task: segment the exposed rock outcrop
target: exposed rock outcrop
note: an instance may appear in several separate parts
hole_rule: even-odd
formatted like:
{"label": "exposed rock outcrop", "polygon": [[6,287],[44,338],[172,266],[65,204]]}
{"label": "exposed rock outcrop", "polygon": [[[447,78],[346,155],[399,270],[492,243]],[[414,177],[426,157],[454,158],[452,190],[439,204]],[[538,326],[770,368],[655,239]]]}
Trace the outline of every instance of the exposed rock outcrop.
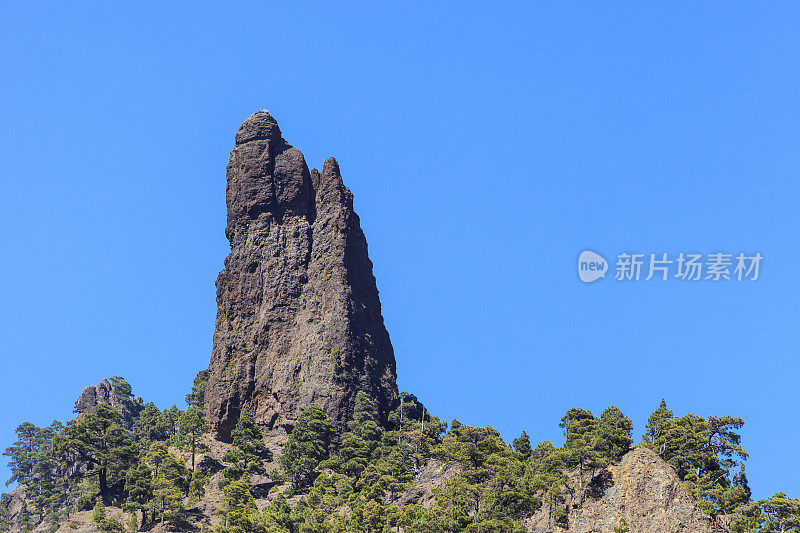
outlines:
{"label": "exposed rock outcrop", "polygon": [[[7,495],[4,494],[0,500],[0,510],[5,511],[9,522],[11,531],[15,532],[24,530],[23,517],[23,508],[26,504],[25,500],[26,496],[26,489],[23,485],[19,485]],[[39,516],[35,516],[31,517],[32,524],[38,522]]]}
{"label": "exposed rock outcrop", "polygon": [[363,390],[374,398],[383,416],[398,402],[394,353],[382,317],[377,287],[351,192],[343,185],[337,162],[332,157],[325,162],[322,172],[308,169],[302,153],[284,141],[275,119],[264,110],[249,117],[239,128],[227,168],[227,236],[232,249],[217,280],[218,309],[205,402],[206,417],[221,439],[227,439],[245,404],[251,407],[258,422],[270,428],[289,431],[304,407],[317,401],[341,428],[352,412],[356,391]]}
{"label": "exposed rock outcrop", "polygon": [[686,491],[672,467],[651,450],[642,446],[638,446],[626,454],[619,464],[610,466],[607,471],[597,476],[588,489],[583,501],[569,512],[566,529],[548,527],[548,514],[546,509],[539,510],[527,523],[529,531],[543,533],[554,530],[568,533],[613,532],[623,518],[631,532],[642,533],[719,533],[726,529],[716,524],[700,510],[696,502]]}
{"label": "exposed rock outcrop", "polygon": [[392,502],[402,507],[411,504],[419,504],[429,508],[433,506],[435,501],[434,489],[441,486],[448,478],[461,472],[462,470],[461,466],[455,462],[448,462],[444,463],[436,459],[430,459],[422,466],[414,484],[401,494]]}
{"label": "exposed rock outcrop", "polygon": [[107,404],[113,407],[119,407],[126,427],[130,427],[135,417],[143,407],[143,401],[141,397],[131,398],[123,392],[121,398],[119,392],[114,390],[115,384],[105,378],[95,386],[88,386],[84,388],[81,394],[75,403],[74,411],[79,418],[94,411],[97,405],[102,404]]}
{"label": "exposed rock outcrop", "polygon": [[74,412],[80,417],[86,414],[93,412],[96,405],[103,403],[108,404],[113,406],[117,403],[114,395],[112,386],[108,379],[104,379],[95,386],[88,386],[84,388],[80,396],[75,403]]}

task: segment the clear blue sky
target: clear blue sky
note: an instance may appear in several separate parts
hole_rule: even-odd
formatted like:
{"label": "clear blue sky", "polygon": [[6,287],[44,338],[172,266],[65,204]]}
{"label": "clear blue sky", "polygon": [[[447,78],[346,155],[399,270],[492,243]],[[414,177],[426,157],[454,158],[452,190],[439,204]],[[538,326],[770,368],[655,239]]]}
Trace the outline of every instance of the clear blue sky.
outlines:
{"label": "clear blue sky", "polygon": [[[781,490],[800,498],[800,411],[798,403],[800,336],[800,3],[742,3],[348,4],[334,8],[324,4],[56,3],[0,3],[0,358],[0,449],[10,445],[18,423],[66,420],[82,387],[114,374],[127,377],[138,394],[162,407],[181,403],[194,374],[209,362],[215,311],[214,281],[225,256],[225,166],[239,122],[263,107],[274,113],[288,141],[303,151],[311,167],[337,156],[368,238],[386,321],[396,351],[399,386],[422,397],[441,418],[497,427],[509,441],[525,429],[535,441],[564,442],[557,423],[567,409],[579,405],[598,413],[613,403],[635,420],[637,436],[663,396],[676,414],[731,414],[745,417],[744,444],[752,456],[747,469],[756,498]],[[765,258],[757,283],[579,283],[576,256],[587,247],[611,257],[619,252],[760,252]]]}

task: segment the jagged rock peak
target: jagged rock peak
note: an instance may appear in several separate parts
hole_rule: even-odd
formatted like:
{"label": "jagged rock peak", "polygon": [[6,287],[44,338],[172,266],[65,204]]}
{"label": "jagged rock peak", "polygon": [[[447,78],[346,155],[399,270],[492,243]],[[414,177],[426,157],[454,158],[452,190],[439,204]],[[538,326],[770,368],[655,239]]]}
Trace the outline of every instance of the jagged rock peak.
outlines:
{"label": "jagged rock peak", "polygon": [[206,416],[221,438],[226,439],[245,405],[252,409],[258,421],[269,428],[289,431],[302,410],[316,400],[341,427],[351,414],[356,393],[362,389],[374,398],[381,413],[386,414],[397,402],[394,353],[382,317],[378,292],[359,219],[353,210],[353,194],[343,185],[338,163],[332,157],[325,161],[322,172],[309,171],[302,153],[283,140],[279,125],[268,111],[261,111],[248,117],[238,130],[228,164],[226,196],[228,212],[226,233],[232,249],[217,280],[218,310],[205,404]]}
{"label": "jagged rock peak", "polygon": [[[94,411],[95,407],[99,404],[107,404],[113,407],[119,406],[120,402],[116,394],[114,394],[114,387],[109,379],[104,379],[94,386],[86,386],[75,403],[74,410],[77,414],[79,418]],[[133,400],[139,405],[143,404],[142,398],[137,397]],[[129,417],[131,413],[123,413]]]}
{"label": "jagged rock peak", "polygon": [[112,405],[116,404],[111,383],[107,379],[103,379],[96,386],[86,386],[75,403],[74,412],[80,417],[92,412],[97,404],[103,403]]}

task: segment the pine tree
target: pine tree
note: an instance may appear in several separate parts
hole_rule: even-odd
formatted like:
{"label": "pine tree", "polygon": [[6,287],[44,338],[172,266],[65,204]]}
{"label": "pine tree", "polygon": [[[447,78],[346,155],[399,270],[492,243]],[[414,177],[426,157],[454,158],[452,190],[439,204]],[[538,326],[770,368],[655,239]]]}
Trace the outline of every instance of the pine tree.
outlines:
{"label": "pine tree", "polygon": [[348,424],[349,431],[344,434],[342,441],[342,446],[337,456],[327,463],[337,470],[350,476],[357,476],[361,474],[370,462],[376,459],[376,453],[383,437],[383,428],[379,425],[377,412],[372,401],[363,391],[358,391],[356,398],[356,403],[352,420]]}
{"label": "pine tree", "polygon": [[11,517],[8,508],[11,502],[11,494],[5,494],[0,495],[0,532],[5,533],[9,532],[11,528]]}
{"label": "pine tree", "polygon": [[465,529],[472,531],[515,531],[519,521],[540,505],[533,476],[528,473],[529,466],[522,460],[522,456],[506,445],[498,432],[489,426],[484,428],[468,426],[454,420],[450,430],[433,452],[434,456],[444,462],[458,462],[462,471],[435,491],[437,506],[444,517],[445,530],[461,531]]}
{"label": "pine tree", "polygon": [[324,412],[319,404],[313,403],[304,410],[291,433],[279,459],[282,469],[291,479],[294,487],[302,487],[313,481],[312,476],[315,469],[323,459],[327,457],[334,431],[330,418]]}
{"label": "pine tree", "polygon": [[715,453],[724,469],[729,472],[735,466],[748,458],[748,454],[741,445],[741,437],[738,432],[744,424],[744,420],[738,417],[728,416],[717,417],[711,416],[707,418],[708,426],[708,439],[707,446]]}
{"label": "pine tree", "polygon": [[579,468],[579,488],[583,489],[583,474],[586,469],[596,468],[599,455],[593,444],[597,424],[597,420],[591,412],[580,408],[574,408],[569,410],[561,420],[559,427],[563,427],[566,440],[564,448],[569,466]]}
{"label": "pine tree", "polygon": [[263,511],[262,515],[264,527],[266,533],[276,533],[288,531],[296,531],[295,525],[292,519],[292,509],[282,494],[278,494]]}
{"label": "pine tree", "polygon": [[101,527],[104,527],[106,519],[105,507],[102,500],[98,500],[93,510],[92,515],[92,522]]}
{"label": "pine tree", "polygon": [[[689,491],[697,499],[702,511],[713,515],[731,513],[749,500],[750,493],[742,463],[749,457],[741,445],[741,438],[738,432],[745,422],[740,418],[729,416],[705,418],[690,414],[676,419],[663,402],[648,420],[648,431],[644,438],[645,445],[654,450],[672,466]],[[738,466],[740,471],[734,475],[734,469]]]}
{"label": "pine tree", "polygon": [[167,438],[171,438],[178,434],[178,422],[181,412],[174,404],[171,408],[163,410],[160,417],[160,425],[166,429]]}
{"label": "pine tree", "polygon": [[[158,507],[162,515],[162,522],[166,512],[181,512],[183,496],[186,489],[186,472],[184,466],[170,454],[165,442],[161,441],[152,442],[143,459],[152,471],[152,491],[153,501]],[[154,521],[156,514],[156,510],[154,507],[152,511]],[[146,483],[142,482],[143,487],[146,488]]]}
{"label": "pine tree", "polygon": [[481,489],[478,484],[470,481],[466,476],[457,474],[445,480],[439,488],[434,492],[436,507],[441,513],[444,530],[451,531],[462,531],[470,525],[480,506]]}
{"label": "pine tree", "polygon": [[205,494],[205,488],[210,479],[210,475],[201,473],[201,470],[194,470],[192,473],[189,485],[189,503],[193,503],[199,501]]}
{"label": "pine tree", "polygon": [[166,463],[170,455],[166,443],[162,441],[155,441],[150,444],[144,456],[144,461],[153,469],[153,477],[157,478],[159,475],[161,467]]}
{"label": "pine tree", "polygon": [[10,457],[8,465],[12,475],[6,483],[6,486],[16,482],[27,485],[33,477],[36,454],[39,448],[38,436],[40,428],[29,422],[24,422],[16,428],[17,440],[12,446],[7,448],[3,455]]}
{"label": "pine tree", "polygon": [[122,425],[122,419],[119,412],[107,404],[98,404],[93,411],[70,423],[54,440],[53,448],[55,456],[64,461],[75,477],[97,476],[101,497],[104,502],[110,502],[110,486],[117,481],[124,478],[128,468],[136,461],[137,451],[130,433]]}
{"label": "pine tree", "polygon": [[191,457],[192,473],[195,469],[195,459],[196,453],[200,445],[200,438],[207,429],[207,427],[202,409],[193,404],[184,412],[180,416],[178,420],[179,433],[181,437],[181,443],[184,448],[190,449],[191,453]]}
{"label": "pine tree", "polygon": [[527,469],[526,464],[519,456],[507,449],[492,455],[487,460],[484,467],[490,471],[488,486],[486,486],[481,498],[481,511],[476,518],[484,520],[506,521],[510,530],[513,521],[520,520],[529,515],[542,504],[540,499],[535,496],[536,491],[533,482],[533,477],[526,474]]}
{"label": "pine tree", "polygon": [[619,408],[612,406],[603,411],[597,423],[595,435],[592,445],[598,451],[597,466],[603,467],[616,462],[629,450],[632,443],[632,422],[630,418],[625,417]]}
{"label": "pine tree", "polygon": [[[662,399],[659,406],[649,417],[646,426],[647,432],[642,438],[643,442],[653,444],[662,437],[669,423],[673,418],[673,412],[668,409],[665,400]],[[657,453],[661,453],[659,449],[653,448]]]}
{"label": "pine tree", "polygon": [[142,526],[147,525],[147,511],[151,506],[153,498],[153,489],[152,470],[143,462],[139,462],[136,467],[129,470],[126,479],[126,490],[128,494],[125,509],[133,514],[139,509],[142,513]]}
{"label": "pine tree", "polygon": [[182,467],[175,459],[170,456],[164,463],[159,473],[153,481],[153,494],[155,499],[160,505],[162,520],[162,524],[165,519],[179,515],[183,508],[182,502],[184,494],[183,491],[183,483],[184,479]]}
{"label": "pine tree", "polygon": [[225,476],[227,480],[238,479],[244,473],[264,473],[263,461],[272,461],[272,453],[263,441],[263,435],[255,421],[250,409],[245,406],[232,433],[234,448],[223,456],[223,461],[234,463],[233,467],[226,469]]}
{"label": "pine tree", "polygon": [[550,441],[545,441],[537,445],[532,454],[529,462],[534,476],[533,485],[536,489],[543,492],[543,499],[548,511],[548,527],[566,516],[566,512],[561,505],[566,501],[565,490],[567,483],[567,478],[563,471],[566,465],[565,457],[566,453],[562,450],[557,449]]}
{"label": "pine tree", "polygon": [[126,429],[131,429],[133,422],[139,415],[143,407],[140,402],[134,398],[131,385],[121,376],[115,376],[110,379],[112,386],[112,392],[114,399],[113,404],[120,412],[122,416],[123,424]]}
{"label": "pine tree", "polygon": [[255,501],[250,489],[250,480],[248,475],[244,474],[241,478],[229,484],[224,490],[224,496],[221,504],[215,512],[222,517],[222,522],[216,531],[227,533],[248,531],[242,527],[242,526],[248,516],[257,512]]}
{"label": "pine tree", "polygon": [[730,529],[730,533],[753,533],[759,530],[764,521],[764,517],[761,511],[761,507],[757,502],[750,501],[745,504],[740,506],[731,514]]}
{"label": "pine tree", "polygon": [[145,443],[145,447],[152,441],[166,440],[169,436],[168,431],[169,431],[168,422],[154,403],[148,402],[143,408],[138,418],[134,423],[132,429],[137,441]]}
{"label": "pine tree", "polygon": [[523,460],[527,460],[531,456],[533,452],[533,448],[531,446],[530,439],[527,433],[524,430],[520,436],[513,440],[512,444],[515,451],[521,454],[523,458]]}
{"label": "pine tree", "polygon": [[764,516],[764,524],[760,531],[762,533],[787,533],[800,531],[800,500],[787,497],[786,493],[776,493],[770,499],[758,501]]}
{"label": "pine tree", "polygon": [[203,370],[199,371],[193,381],[191,392],[187,395],[185,400],[188,406],[192,407],[193,406],[202,410],[204,405],[205,391],[209,373],[208,368]]}
{"label": "pine tree", "polygon": [[24,423],[17,428],[17,441],[3,453],[12,460],[8,463],[12,475],[5,485],[18,482],[26,486],[26,498],[41,519],[45,519],[50,515],[57,512],[65,503],[67,494],[66,481],[61,466],[53,456],[53,439],[63,430],[63,425],[56,420],[49,426],[40,428],[30,423]]}

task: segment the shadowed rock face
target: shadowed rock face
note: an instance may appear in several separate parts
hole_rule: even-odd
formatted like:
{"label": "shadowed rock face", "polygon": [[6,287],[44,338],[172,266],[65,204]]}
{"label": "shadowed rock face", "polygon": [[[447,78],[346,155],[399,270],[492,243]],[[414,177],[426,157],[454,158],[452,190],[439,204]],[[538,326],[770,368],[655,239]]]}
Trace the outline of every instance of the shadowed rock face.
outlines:
{"label": "shadowed rock face", "polygon": [[341,428],[351,414],[356,393],[362,389],[372,396],[384,416],[398,401],[394,353],[383,321],[377,288],[358,216],[354,213],[352,193],[343,185],[337,162],[331,157],[324,164],[322,173],[308,168],[301,152],[291,147],[282,137],[275,119],[265,110],[250,116],[239,128],[227,168],[227,236],[232,249],[216,282],[218,309],[205,402],[205,415],[220,437],[227,441],[244,405],[249,405],[259,423],[288,432],[304,408],[317,401]]}

